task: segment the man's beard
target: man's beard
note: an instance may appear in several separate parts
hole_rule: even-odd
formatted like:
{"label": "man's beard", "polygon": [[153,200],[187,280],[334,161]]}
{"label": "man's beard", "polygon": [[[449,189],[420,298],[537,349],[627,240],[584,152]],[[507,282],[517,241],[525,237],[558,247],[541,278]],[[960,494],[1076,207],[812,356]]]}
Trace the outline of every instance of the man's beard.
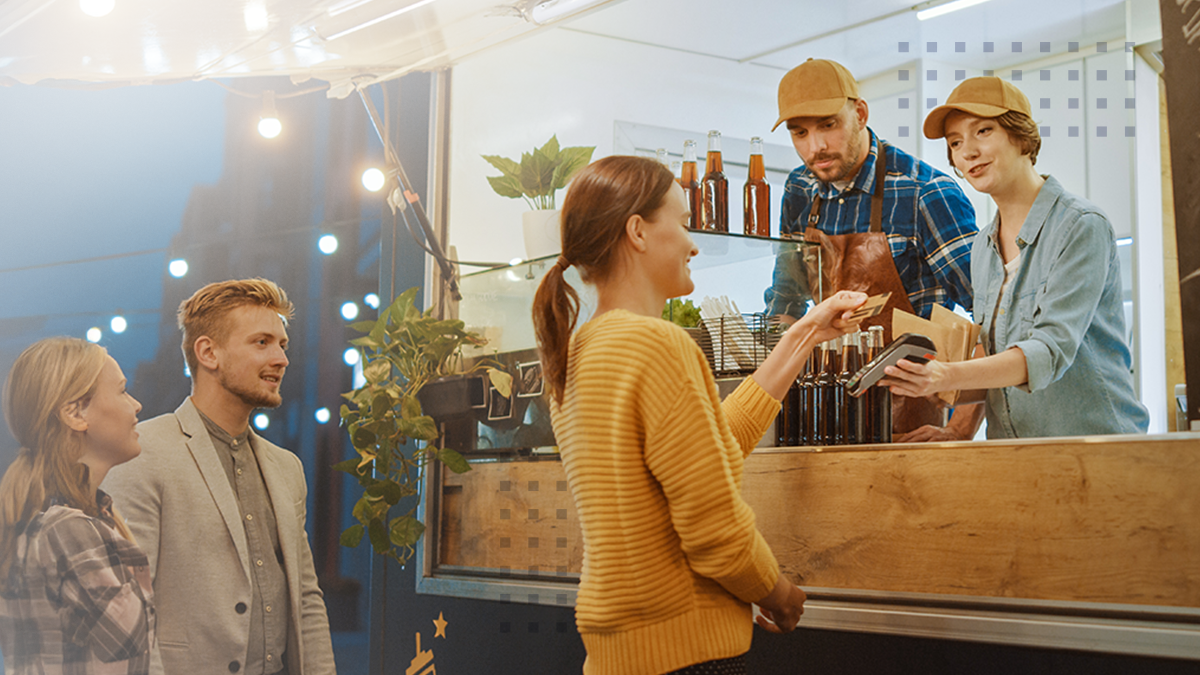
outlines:
{"label": "man's beard", "polygon": [[856,165],[862,153],[863,141],[865,135],[863,126],[858,124],[856,118],[853,123],[855,128],[852,134],[852,140],[847,147],[845,155],[820,155],[813,158],[812,164],[827,159],[836,158],[836,163],[827,177],[817,174],[819,179],[827,183],[842,181],[852,178],[856,171]]}
{"label": "man's beard", "polygon": [[[219,373],[219,382],[223,388],[236,396],[246,405],[256,408],[278,408],[282,402],[281,394],[257,391],[233,382],[223,373]],[[279,382],[282,383],[282,377]]]}

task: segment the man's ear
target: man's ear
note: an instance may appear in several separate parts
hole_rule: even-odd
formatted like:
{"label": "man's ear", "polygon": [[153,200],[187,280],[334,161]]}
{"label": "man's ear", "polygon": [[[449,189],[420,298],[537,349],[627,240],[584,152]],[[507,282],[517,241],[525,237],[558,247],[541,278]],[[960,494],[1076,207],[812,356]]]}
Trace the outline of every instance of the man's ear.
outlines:
{"label": "man's ear", "polygon": [[634,251],[639,252],[644,252],[649,248],[646,240],[647,234],[646,230],[647,222],[643,217],[635,213],[627,219],[625,229],[625,235],[627,240]]}
{"label": "man's ear", "polygon": [[58,410],[58,415],[61,421],[72,430],[82,432],[86,432],[88,428],[88,423],[84,415],[85,405],[79,401],[75,401],[64,405]]}
{"label": "man's ear", "polygon": [[860,125],[864,126],[867,124],[869,116],[869,108],[867,102],[863,99],[860,98],[855,100],[855,114]]}
{"label": "man's ear", "polygon": [[216,350],[217,346],[214,340],[206,334],[194,340],[193,348],[198,364],[202,367],[209,370],[216,370],[219,364],[219,360]]}

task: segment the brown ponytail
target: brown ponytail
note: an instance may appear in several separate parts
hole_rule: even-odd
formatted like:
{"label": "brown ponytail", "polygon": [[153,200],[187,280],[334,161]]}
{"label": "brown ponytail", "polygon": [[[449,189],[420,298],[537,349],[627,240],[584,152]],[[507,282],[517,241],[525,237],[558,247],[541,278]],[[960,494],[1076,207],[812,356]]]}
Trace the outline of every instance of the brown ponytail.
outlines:
{"label": "brown ponytail", "polygon": [[564,278],[565,267],[574,264],[584,282],[593,283],[604,278],[611,271],[615,252],[623,239],[627,220],[635,214],[649,219],[661,205],[674,180],[670,170],[654,159],[629,156],[610,156],[597,161],[586,167],[575,176],[563,204],[561,215],[562,258],[545,275],[535,295],[532,314],[535,334],[540,352],[545,382],[554,400],[561,405],[566,384],[569,340],[578,320],[580,304],[577,292]]}

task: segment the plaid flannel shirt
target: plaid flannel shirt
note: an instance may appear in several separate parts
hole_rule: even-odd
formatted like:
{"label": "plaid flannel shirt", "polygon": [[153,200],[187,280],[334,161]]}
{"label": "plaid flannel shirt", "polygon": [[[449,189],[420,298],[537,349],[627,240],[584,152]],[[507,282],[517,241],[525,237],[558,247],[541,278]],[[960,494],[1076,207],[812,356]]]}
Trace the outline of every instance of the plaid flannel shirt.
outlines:
{"label": "plaid flannel shirt", "polygon": [[[928,318],[935,303],[950,307],[955,303],[972,310],[972,288],[970,280],[970,254],[977,227],[973,207],[955,180],[889,143],[882,209],[882,223],[899,276],[918,315]],[[871,192],[874,187],[879,138],[869,129],[870,153],[849,187],[840,193],[831,183],[824,183],[803,165],[792,171],[785,185],[780,218],[780,236],[802,236],[807,225],[813,194],[820,194],[822,201],[818,228],[830,236],[870,231]],[[803,279],[797,279],[795,272],[784,270],[792,261],[778,261],[773,286],[764,293],[768,313],[801,317],[808,294]]]}
{"label": "plaid flannel shirt", "polygon": [[98,491],[97,500],[102,510],[99,518],[90,517],[77,509],[57,504],[33,517],[17,540],[17,552],[4,591],[0,595],[0,646],[3,650],[6,673],[10,675],[37,674],[41,675],[148,674],[154,631],[154,614],[148,558],[135,544],[122,537],[113,525],[110,496]]}

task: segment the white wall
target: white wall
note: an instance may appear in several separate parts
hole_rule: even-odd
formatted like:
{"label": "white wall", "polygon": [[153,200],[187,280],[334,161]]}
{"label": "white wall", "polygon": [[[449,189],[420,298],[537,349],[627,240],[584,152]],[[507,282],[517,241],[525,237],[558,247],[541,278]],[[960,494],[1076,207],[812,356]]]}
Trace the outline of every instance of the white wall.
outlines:
{"label": "white wall", "polygon": [[[455,67],[452,80],[450,127],[449,227],[451,244],[456,246],[461,260],[504,261],[524,256],[520,214],[528,208],[522,200],[510,200],[494,194],[484,177],[497,174],[479,155],[497,154],[516,159],[556,133],[561,145],[596,145],[595,159],[612,154],[614,123],[618,120],[679,129],[720,130],[725,136],[744,139],[757,135],[772,143],[790,145],[785,129],[769,132],[777,116],[776,88],[784,72],[775,69],[686,54],[564,30],[550,30],[495,49]],[[731,179],[731,201],[740,205],[740,184]],[[697,138],[703,162],[704,138]]]}

